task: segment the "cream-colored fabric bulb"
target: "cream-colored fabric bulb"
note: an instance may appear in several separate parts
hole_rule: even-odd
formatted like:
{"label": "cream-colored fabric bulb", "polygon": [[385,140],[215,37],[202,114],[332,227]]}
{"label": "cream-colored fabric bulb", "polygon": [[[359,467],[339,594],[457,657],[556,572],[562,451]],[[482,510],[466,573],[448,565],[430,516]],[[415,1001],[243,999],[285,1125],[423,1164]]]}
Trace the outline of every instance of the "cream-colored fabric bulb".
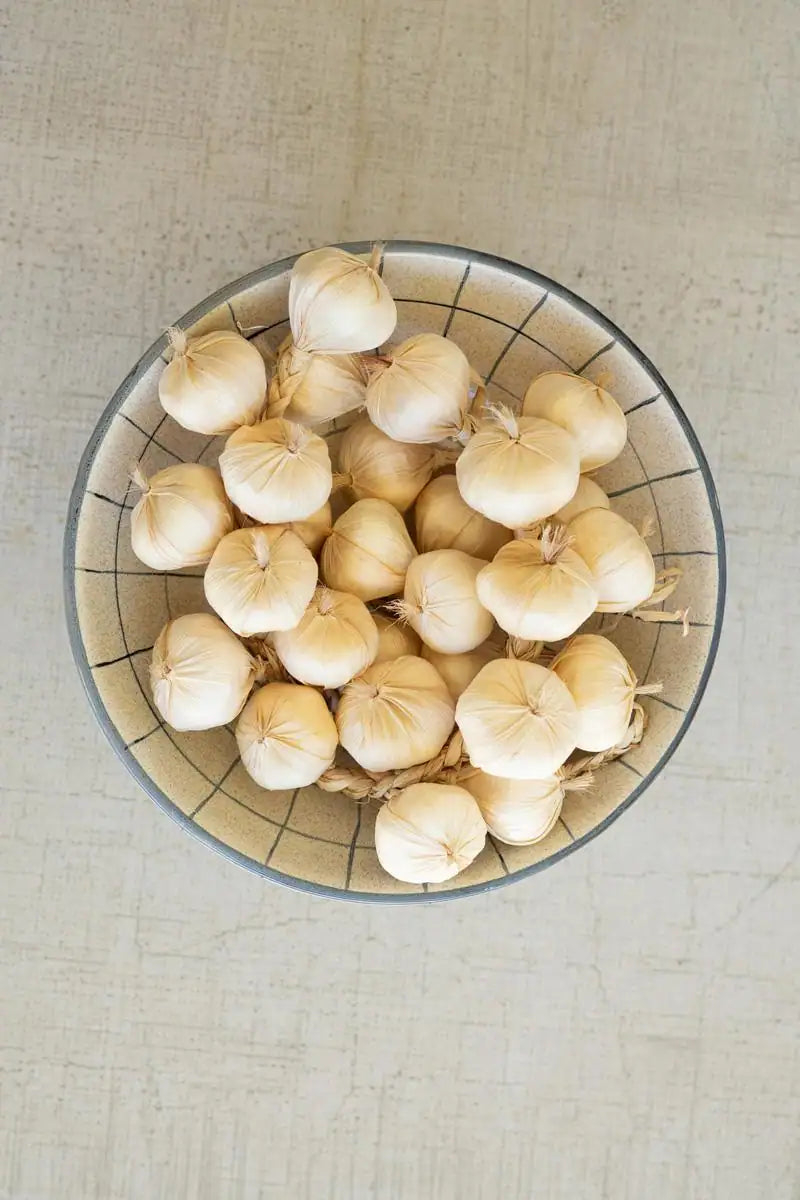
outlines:
{"label": "cream-colored fabric bulb", "polygon": [[240,334],[229,331],[218,331],[190,339],[181,329],[170,329],[167,334],[174,354],[159,379],[159,397],[163,408],[178,424],[190,430],[207,435],[223,434],[258,420],[265,403],[267,385],[265,364],[257,349]]}
{"label": "cream-colored fabric bulb", "polygon": [[378,629],[379,639],[378,649],[374,662],[392,661],[404,655],[419,656],[421,652],[421,642],[415,631],[408,626],[402,619],[387,615],[379,611],[374,611],[372,615]]}
{"label": "cream-colored fabric bulb", "polygon": [[467,790],[458,786],[433,783],[419,783],[407,787],[382,805],[377,815],[375,827],[375,842],[377,857],[384,870],[401,881],[418,884],[443,882],[453,877],[470,865],[485,846],[486,826],[477,803]]}
{"label": "cream-colored fabric bulb", "polygon": [[303,426],[280,418],[273,418],[254,425],[238,429],[229,438],[218,462],[227,494],[243,512],[263,523],[275,524],[306,519],[314,513],[328,500],[332,485],[332,473],[328,449],[324,440]]}
{"label": "cream-colored fabric bulb", "polygon": [[527,389],[523,402],[523,414],[547,419],[567,430],[575,439],[579,447],[581,472],[591,471],[614,460],[623,449],[627,438],[627,421],[622,409],[612,395],[602,387],[590,380],[567,372],[548,372],[534,379]]}
{"label": "cream-colored fabric bulb", "polygon": [[294,628],[273,633],[272,640],[275,650],[289,674],[302,683],[332,689],[339,688],[372,663],[377,653],[379,637],[376,623],[363,602],[353,595],[321,587],[317,589],[299,623]]}
{"label": "cream-colored fabric bulb", "polygon": [[327,501],[319,509],[303,520],[294,521],[273,526],[276,530],[289,529],[299,537],[314,556],[318,554],[326,538],[331,533],[333,521],[331,505]]}
{"label": "cream-colored fabric bulb", "polygon": [[539,538],[525,537],[510,542],[499,550],[493,561],[484,567],[477,576],[476,584],[478,599],[508,634],[527,640],[557,641],[569,636],[595,611],[598,598],[591,571],[570,546],[570,538],[564,526],[547,524]]}
{"label": "cream-colored fabric bulb", "polygon": [[233,631],[243,637],[292,628],[298,624],[313,595],[317,583],[318,569],[315,559],[299,537],[290,531],[266,526],[255,526],[234,531],[220,541],[206,570],[204,584],[207,601]]}
{"label": "cream-colored fabric bulb", "polygon": [[446,685],[433,666],[420,657],[404,656],[392,662],[375,663],[343,688],[336,713],[340,742],[360,766],[369,771],[381,772],[410,767],[427,761],[439,753],[454,727],[454,704]]}
{"label": "cream-colored fabric bulb", "polygon": [[586,510],[573,519],[567,528],[573,539],[572,548],[583,560],[592,572],[598,596],[597,612],[623,612],[631,610],[649,598],[654,589],[656,573],[652,555],[646,543],[631,523],[610,509],[593,508]]}
{"label": "cream-colored fabric bulb", "polygon": [[499,405],[491,409],[467,444],[456,463],[456,474],[460,492],[467,504],[489,518],[511,529],[527,526],[550,515],[569,500],[576,490],[579,477],[577,444],[570,434],[551,422],[533,417],[517,417],[505,406]]}
{"label": "cream-colored fabric bulb", "polygon": [[352,593],[366,602],[402,592],[408,566],[416,553],[402,517],[394,507],[385,500],[365,499],[356,502],[338,518],[321,551],[321,576],[328,586]]}
{"label": "cream-colored fabric bulb", "polygon": [[376,498],[388,501],[401,512],[405,512],[414,502],[421,490],[430,479],[438,461],[437,451],[431,446],[406,443],[393,440],[376,427],[367,417],[363,417],[347,429],[342,438],[338,452],[339,472],[335,479],[335,486],[347,486],[357,499]]}
{"label": "cream-colored fabric bulb", "polygon": [[610,501],[604,490],[588,475],[581,475],[579,481],[577,489],[571,500],[554,514],[553,519],[563,524],[567,524],[580,513],[591,508],[610,508]]}
{"label": "cream-colored fabric bulb", "polygon": [[600,635],[582,634],[573,638],[552,663],[552,669],[569,690],[577,709],[576,745],[580,748],[594,753],[607,750],[619,743],[628,729],[637,688],[636,676],[621,652],[606,638]]}
{"label": "cream-colored fabric bulb", "polygon": [[243,645],[217,617],[207,612],[177,617],[165,625],[155,642],[150,668],[150,677],[154,703],[162,718],[175,729],[181,731],[206,730],[227,724],[237,716],[249,695],[255,677],[255,663]]}
{"label": "cream-colored fabric bulb", "polygon": [[443,654],[423,645],[421,652],[423,658],[432,663],[444,680],[455,702],[486,663],[499,657],[501,652],[498,646],[491,641],[486,641],[469,652],[453,654]]}
{"label": "cream-colored fabric bulb", "polygon": [[460,434],[469,407],[470,367],[465,355],[454,342],[433,333],[422,333],[412,337],[393,349],[371,368],[366,397],[367,411],[373,423],[391,438],[408,443],[433,443]]}
{"label": "cream-colored fabric bulb", "polygon": [[207,563],[220,539],[233,528],[233,514],[219,474],[211,468],[195,463],[179,463],[157,472],[147,480],[138,466],[132,475],[133,481],[143,492],[131,514],[131,542],[133,551],[140,560],[157,571],[171,571]]}
{"label": "cream-colored fabric bulb", "polygon": [[444,474],[430,481],[417,498],[414,509],[414,518],[417,547],[420,553],[441,549],[456,549],[475,557],[489,561],[513,536],[510,530],[469,507],[462,497],[455,474]]}
{"label": "cream-colored fabric bulb", "polygon": [[505,779],[476,770],[462,779],[461,784],[476,800],[490,833],[499,840],[510,845],[529,845],[541,841],[553,828],[557,822],[562,808],[565,793],[562,781],[558,776],[552,775],[540,780]]}
{"label": "cream-colored fabric bulb", "polygon": [[283,417],[289,420],[313,426],[332,420],[364,405],[366,392],[366,371],[363,360],[359,355],[314,353],[299,350],[289,336],[280,346],[275,371],[269,383],[267,417]]}
{"label": "cream-colored fabric bulb", "polygon": [[541,779],[554,773],[563,763],[576,746],[577,714],[575,703],[567,688],[554,673],[537,664],[505,658],[489,662],[478,674],[458,700],[456,708],[456,720],[472,765],[490,774],[516,779]]}
{"label": "cream-colored fabric bulb", "polygon": [[396,307],[388,289],[378,273],[378,255],[374,252],[369,262],[335,247],[326,247],[306,253],[297,259],[291,273],[289,296],[289,318],[295,345],[301,350],[339,354],[364,352],[379,346],[391,336],[397,321]]}
{"label": "cream-colored fabric bulb", "polygon": [[258,689],[245,706],[237,723],[235,734],[243,766],[260,787],[272,790],[294,789],[313,784],[333,761],[338,741],[335,723],[321,695],[313,688],[296,684],[274,682]]}
{"label": "cream-colored fabric bulb", "polygon": [[480,603],[476,589],[476,576],[487,563],[457,550],[440,550],[417,556],[410,563],[406,575],[403,599],[393,606],[413,627],[425,645],[444,654],[458,654],[473,650],[488,638],[494,627],[493,617]]}

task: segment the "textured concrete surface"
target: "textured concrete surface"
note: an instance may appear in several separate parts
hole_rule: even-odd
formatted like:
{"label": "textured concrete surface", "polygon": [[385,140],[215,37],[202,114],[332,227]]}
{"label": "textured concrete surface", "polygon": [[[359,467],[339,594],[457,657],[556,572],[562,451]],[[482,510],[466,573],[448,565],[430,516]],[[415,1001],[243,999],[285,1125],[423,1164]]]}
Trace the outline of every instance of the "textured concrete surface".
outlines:
{"label": "textured concrete surface", "polygon": [[[791,1],[636,4],[631,0],[422,2],[180,0],[170,5],[34,0],[4,7],[0,204],[2,208],[2,705],[3,952],[0,1195],[21,1200],[564,1198],[627,1200],[791,1200],[798,1192],[798,844],[796,754],[800,482],[798,478],[798,10]],[[611,831],[549,873],[485,899],[418,911],[339,906],[268,887],[195,845],[138,793],[94,726],[68,655],[60,601],[60,539],[68,491],[80,451],[107,396],[159,329],[216,286],[266,260],[321,242],[374,235],[415,236],[470,244],[533,264],[595,301],[648,351],[684,402],[716,470],[728,530],[732,585],[720,660],[696,723],[665,775]]]}

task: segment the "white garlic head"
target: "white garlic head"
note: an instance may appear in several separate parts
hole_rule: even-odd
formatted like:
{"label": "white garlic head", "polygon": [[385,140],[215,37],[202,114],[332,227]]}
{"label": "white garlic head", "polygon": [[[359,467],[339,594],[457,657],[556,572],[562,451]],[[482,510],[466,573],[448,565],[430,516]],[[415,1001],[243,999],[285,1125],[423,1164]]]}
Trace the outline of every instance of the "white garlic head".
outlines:
{"label": "white garlic head", "polygon": [[264,526],[253,526],[232,532],[220,541],[206,570],[204,584],[207,601],[229,627],[242,637],[292,628],[298,624],[314,593],[318,577],[317,563],[300,538],[289,530]]}
{"label": "white garlic head", "polygon": [[452,474],[443,474],[430,481],[418,496],[414,508],[414,519],[417,547],[420,553],[441,549],[456,549],[475,557],[489,561],[513,535],[509,529],[489,519],[469,506],[461,495],[456,477]]}
{"label": "white garlic head", "polygon": [[145,564],[158,571],[170,571],[207,563],[220,539],[233,528],[233,513],[219,474],[211,468],[195,463],[178,463],[155,473],[147,480],[138,467],[134,473],[134,482],[143,492],[131,514],[131,542],[134,553]]}
{"label": "white garlic head", "polygon": [[445,682],[454,701],[461,695],[486,663],[501,656],[500,646],[489,639],[471,651],[452,654],[444,654],[423,645],[421,652],[423,658],[432,663]]}
{"label": "white garlic head", "polygon": [[277,530],[287,529],[294,533],[298,536],[313,555],[318,554],[326,538],[331,532],[333,521],[331,505],[327,501],[320,508],[304,519],[272,526]]}
{"label": "white garlic head", "polygon": [[159,397],[163,408],[178,424],[190,430],[207,435],[226,434],[238,427],[256,422],[264,408],[267,385],[265,364],[257,349],[240,334],[229,331],[218,331],[189,339],[181,329],[169,329],[168,336],[174,354],[158,381]]}
{"label": "white garlic head", "polygon": [[289,294],[289,319],[295,345],[301,350],[338,354],[363,352],[378,347],[391,336],[397,321],[395,304],[373,261],[367,261],[334,247],[326,247],[306,253],[298,258],[292,269]]}
{"label": "white garlic head", "polygon": [[313,688],[297,684],[275,682],[267,684],[256,691],[245,706],[237,723],[235,734],[243,766],[259,786],[272,790],[293,789],[313,784],[333,761],[338,741],[335,723],[321,695]]}
{"label": "white garlic head", "polygon": [[537,843],[547,836],[558,821],[565,794],[562,780],[555,774],[540,780],[508,779],[476,771],[462,779],[461,784],[476,800],[490,833],[499,840],[510,845],[528,845]]}
{"label": "white garlic head", "polygon": [[552,662],[552,669],[569,690],[577,709],[576,743],[579,748],[595,753],[607,750],[622,741],[630,722],[637,685],[637,679],[627,660],[613,643],[601,635],[582,634],[573,638]]}
{"label": "white garlic head", "polygon": [[416,553],[402,517],[394,506],[384,500],[365,499],[356,502],[337,519],[321,551],[321,574],[325,583],[333,589],[350,592],[366,602],[402,592],[408,566]]}
{"label": "white garlic head", "polygon": [[567,524],[580,513],[591,508],[610,508],[610,501],[604,490],[588,475],[581,475],[576,491],[572,498],[553,515],[553,519],[563,524]]}
{"label": "white garlic head", "polygon": [[469,406],[470,366],[464,354],[454,342],[433,333],[422,333],[412,337],[390,351],[371,369],[366,396],[367,411],[373,423],[391,438],[408,443],[430,443],[456,436],[461,432]]}
{"label": "white garlic head", "polygon": [[421,652],[421,642],[415,631],[400,618],[388,615],[380,611],[373,611],[372,615],[378,630],[379,640],[378,649],[374,662],[392,661],[404,655],[419,656]]}
{"label": "white garlic head", "polygon": [[592,573],[598,597],[597,612],[623,612],[631,610],[649,598],[654,589],[656,573],[652,555],[645,541],[631,523],[610,509],[592,508],[586,510],[573,519],[567,527],[572,539],[572,548],[587,565]]}
{"label": "white garlic head", "polygon": [[326,441],[303,426],[280,418],[272,418],[257,424],[238,429],[229,437],[219,460],[220,469],[227,494],[243,512],[261,522],[274,524],[306,519],[328,501],[332,484],[332,472]]}
{"label": "white garlic head", "polygon": [[366,417],[362,417],[347,429],[341,440],[338,456],[340,474],[336,478],[337,485],[346,485],[357,499],[374,498],[385,500],[404,513],[414,502],[422,489],[430,479],[437,462],[437,451],[431,446],[400,442],[388,437]]}
{"label": "white garlic head", "polygon": [[366,371],[360,355],[315,353],[297,349],[290,336],[280,345],[275,371],[269,383],[267,417],[283,417],[289,420],[313,426],[330,421],[364,405],[366,392]]}
{"label": "white garlic head", "polygon": [[401,881],[418,884],[443,882],[453,877],[472,863],[485,845],[486,826],[477,803],[467,790],[458,786],[433,783],[419,783],[407,787],[382,805],[377,815],[375,829],[375,843],[378,860],[388,873]]}
{"label": "white garlic head", "polygon": [[176,618],[165,625],[155,643],[150,668],[150,678],[154,702],[159,713],[168,724],[180,731],[206,730],[227,724],[238,715],[252,688],[256,664],[241,642],[215,615],[198,612]]}
{"label": "white garlic head", "polygon": [[621,453],[627,438],[627,421],[622,409],[612,395],[601,386],[588,379],[566,372],[548,372],[534,379],[526,391],[522,407],[523,414],[547,419],[567,430],[575,439],[579,448],[581,472],[591,471],[610,462]]}
{"label": "white garlic head", "polygon": [[403,600],[396,603],[396,610],[407,619],[426,646],[445,654],[457,654],[473,650],[488,638],[494,627],[493,617],[481,603],[476,590],[476,576],[487,563],[457,550],[441,550],[419,555],[410,562],[406,575]]}
{"label": "white garlic head", "polygon": [[299,623],[294,628],[273,633],[272,643],[281,661],[291,676],[303,683],[330,689],[340,688],[374,661],[378,647],[378,630],[372,615],[361,600],[351,594],[320,587],[315,592]]}

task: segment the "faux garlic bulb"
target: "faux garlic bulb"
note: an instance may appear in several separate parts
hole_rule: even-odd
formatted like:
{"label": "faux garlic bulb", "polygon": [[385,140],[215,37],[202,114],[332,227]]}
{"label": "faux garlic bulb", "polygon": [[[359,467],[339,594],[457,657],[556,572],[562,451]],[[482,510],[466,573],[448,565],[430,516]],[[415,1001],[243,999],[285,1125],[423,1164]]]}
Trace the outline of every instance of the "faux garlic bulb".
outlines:
{"label": "faux garlic bulb", "polygon": [[227,494],[243,512],[263,523],[279,523],[307,519],[328,500],[333,482],[328,448],[324,440],[303,426],[280,418],[272,418],[255,425],[238,429],[229,438],[218,462]]}
{"label": "faux garlic bulb", "polygon": [[265,364],[257,349],[237,332],[219,331],[190,339],[181,329],[169,329],[168,334],[173,356],[159,379],[159,396],[163,409],[184,428],[207,435],[223,434],[258,420],[264,406],[267,386]]}
{"label": "faux garlic bulb", "polygon": [[575,703],[566,687],[554,673],[537,664],[504,658],[488,663],[478,674],[459,699],[456,706],[456,720],[472,765],[488,773],[511,779],[542,779],[554,773],[563,763],[576,746],[577,714]]}
{"label": "faux garlic bulb", "polygon": [[391,438],[408,443],[430,443],[458,435],[462,430],[469,405],[470,367],[465,355],[455,343],[437,334],[423,333],[414,336],[393,349],[371,369],[366,398],[367,411],[373,423]]}
{"label": "faux garlic bulb", "polygon": [[150,678],[155,706],[164,720],[175,729],[181,731],[205,730],[224,725],[233,720],[243,707],[252,687],[255,673],[255,663],[240,641],[216,616],[205,612],[177,617],[165,625],[155,642],[150,668]]}
{"label": "faux garlic bulb", "polygon": [[220,539],[233,528],[233,514],[219,474],[211,468],[195,463],[179,463],[157,472],[147,480],[137,466],[132,479],[143,493],[131,514],[131,542],[134,553],[145,564],[158,571],[170,571],[207,563]]}
{"label": "faux garlic bulb", "polygon": [[399,618],[388,616],[381,612],[373,612],[372,615],[378,629],[379,639],[378,649],[374,662],[392,661],[404,655],[419,656],[421,651],[421,642],[415,631]]}
{"label": "faux garlic bulb", "polygon": [[335,589],[349,592],[366,601],[397,594],[402,591],[408,566],[416,553],[402,518],[396,509],[385,500],[365,499],[356,502],[337,519],[321,551],[321,572],[324,582]]}
{"label": "faux garlic bulb", "polygon": [[284,417],[289,420],[313,426],[329,421],[364,405],[366,390],[366,371],[361,357],[357,355],[314,353],[297,349],[289,336],[279,348],[276,368],[268,387],[267,417]]}
{"label": "faux garlic bulb", "polygon": [[510,542],[499,550],[493,561],[484,567],[477,576],[476,584],[478,599],[507,633],[525,640],[557,641],[569,636],[595,611],[598,599],[591,571],[570,546],[570,538],[564,526],[547,524],[539,538],[525,537]]}
{"label": "faux garlic bulb", "polygon": [[313,688],[295,684],[274,682],[259,688],[245,706],[237,723],[235,734],[243,766],[259,786],[272,790],[293,789],[313,784],[333,761],[338,741],[335,723],[321,695]]}
{"label": "faux garlic bulb", "polygon": [[444,654],[458,654],[474,649],[488,638],[494,626],[492,615],[482,606],[476,591],[476,576],[487,563],[457,550],[439,550],[417,556],[411,561],[406,574],[403,600],[395,603],[396,611],[407,619],[425,645]]}
{"label": "faux garlic bulb", "polygon": [[478,770],[462,779],[461,784],[475,799],[490,833],[499,840],[510,845],[530,845],[542,840],[552,830],[559,818],[565,794],[562,781],[558,776],[552,775],[540,780],[504,779]]}
{"label": "faux garlic bulb", "polygon": [[490,641],[486,641],[471,651],[457,654],[442,654],[426,646],[422,646],[422,657],[431,662],[444,680],[455,702],[486,663],[500,656],[500,648]]}
{"label": "faux garlic bulb", "polygon": [[266,526],[255,526],[234,531],[220,541],[206,570],[204,584],[207,601],[233,631],[242,637],[292,628],[299,623],[316,587],[318,575],[317,563],[299,537],[290,531]]}
{"label": "faux garlic bulb", "polygon": [[292,269],[289,294],[289,319],[295,345],[301,350],[338,354],[363,352],[378,347],[391,336],[397,321],[396,306],[386,286],[378,273],[375,252],[369,262],[333,246],[309,252],[298,258]]}
{"label": "faux garlic bulb", "polygon": [[592,508],[581,513],[570,522],[568,529],[573,539],[572,548],[584,561],[592,573],[598,596],[597,612],[623,612],[631,610],[649,598],[655,586],[655,565],[648,546],[633,525],[624,518],[610,509]]}
{"label": "faux garlic bulb", "polygon": [[579,446],[581,472],[590,471],[610,462],[621,453],[627,438],[627,423],[625,415],[614,397],[602,387],[588,379],[566,372],[547,372],[534,380],[527,389],[523,402],[523,414],[547,419],[567,430],[575,439]]}
{"label": "faux garlic bulb", "polygon": [[393,877],[408,883],[438,883],[452,878],[470,864],[485,846],[486,826],[477,803],[467,790],[459,786],[431,783],[419,783],[408,787],[382,805],[376,817],[375,832],[376,853],[381,866]]}
{"label": "faux garlic bulb", "polygon": [[299,623],[294,628],[273,633],[272,642],[279,657],[289,674],[302,683],[332,689],[341,687],[373,662],[378,648],[378,631],[375,621],[363,602],[353,595],[321,587],[317,589]]}
{"label": "faux garlic bulb", "polygon": [[340,473],[335,480],[336,486],[347,486],[357,499],[376,498],[388,501],[401,512],[405,512],[414,502],[421,490],[430,479],[438,460],[437,452],[433,447],[396,441],[386,435],[364,416],[347,429],[341,440],[338,457]]}
{"label": "faux garlic bulb", "polygon": [[320,508],[303,520],[298,520],[273,526],[276,530],[289,529],[299,537],[313,555],[318,554],[326,538],[331,532],[333,521],[332,512],[330,503],[326,501]]}
{"label": "faux garlic bulb", "polygon": [[580,475],[577,489],[571,500],[553,515],[553,519],[563,524],[567,524],[580,513],[591,508],[610,508],[610,501],[603,489],[588,475]]}
{"label": "faux garlic bulb", "polygon": [[511,529],[523,527],[552,514],[574,495],[579,479],[578,444],[566,431],[551,422],[533,417],[517,417],[505,406],[499,405],[494,407],[467,444],[456,463],[456,474],[460,492],[467,504],[487,517]]}
{"label": "faux garlic bulb", "polygon": [[414,518],[417,547],[420,553],[441,549],[456,549],[478,558],[491,560],[502,545],[511,540],[512,534],[510,530],[494,522],[468,506],[461,495],[455,475],[445,474],[430,481],[417,498],[414,509]]}
{"label": "faux garlic bulb", "polygon": [[621,652],[606,638],[600,635],[582,634],[573,638],[552,663],[552,669],[568,689],[577,707],[576,745],[581,749],[593,752],[606,751],[621,741],[629,725],[637,686],[636,676]]}
{"label": "faux garlic bulb", "polygon": [[374,664],[345,686],[341,693],[336,713],[336,721],[342,745],[365,770],[380,772],[410,767],[427,761],[439,753],[454,727],[454,704],[446,685],[433,666],[422,658],[404,656],[394,661]]}

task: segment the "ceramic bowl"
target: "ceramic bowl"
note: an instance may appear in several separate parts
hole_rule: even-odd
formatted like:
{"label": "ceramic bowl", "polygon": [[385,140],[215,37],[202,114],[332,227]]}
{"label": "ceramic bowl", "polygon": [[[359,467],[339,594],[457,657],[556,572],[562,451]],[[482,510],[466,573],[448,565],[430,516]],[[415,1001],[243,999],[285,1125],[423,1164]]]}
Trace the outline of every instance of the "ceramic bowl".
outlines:
{"label": "ceramic bowl", "polygon": [[[230,728],[183,735],[164,725],[153,707],[148,680],[149,651],[168,618],[205,608],[201,569],[154,574],[133,556],[130,545],[131,467],[138,461],[147,475],[178,460],[215,464],[223,439],[188,433],[164,414],[156,389],[165,363],[165,337],[148,349],[112,397],[85,450],[71,497],[65,539],[66,610],[74,656],[95,715],[116,752],[150,797],[183,828],[232,861],[270,880],[322,895],[374,901],[422,902],[469,895],[525,878],[583,846],[640,797],[673,753],[695,714],[715,657],[723,611],[725,575],[723,528],[710,470],[691,425],[664,380],[641,351],[603,315],[568,290],[534,271],[483,253],[437,244],[390,242],[385,249],[381,271],[397,303],[399,321],[393,342],[424,330],[444,334],[459,344],[488,383],[489,398],[514,404],[535,375],[550,369],[568,369],[594,379],[609,372],[613,392],[628,415],[629,440],[621,456],[596,476],[619,513],[637,522],[651,514],[657,531],[650,543],[658,566],[680,565],[685,574],[672,603],[691,606],[689,636],[677,626],[620,619],[613,637],[643,682],[663,681],[662,695],[644,698],[649,722],[644,741],[624,758],[603,768],[592,792],[568,794],[560,821],[544,841],[530,847],[510,847],[491,841],[470,868],[446,884],[421,887],[399,883],[380,869],[374,849],[374,808],[309,787],[293,792],[262,790],[244,772]],[[218,291],[176,322],[191,332],[240,328],[263,352],[275,348],[288,332],[287,299],[292,258],[262,268]],[[367,243],[346,247],[366,256]]]}

